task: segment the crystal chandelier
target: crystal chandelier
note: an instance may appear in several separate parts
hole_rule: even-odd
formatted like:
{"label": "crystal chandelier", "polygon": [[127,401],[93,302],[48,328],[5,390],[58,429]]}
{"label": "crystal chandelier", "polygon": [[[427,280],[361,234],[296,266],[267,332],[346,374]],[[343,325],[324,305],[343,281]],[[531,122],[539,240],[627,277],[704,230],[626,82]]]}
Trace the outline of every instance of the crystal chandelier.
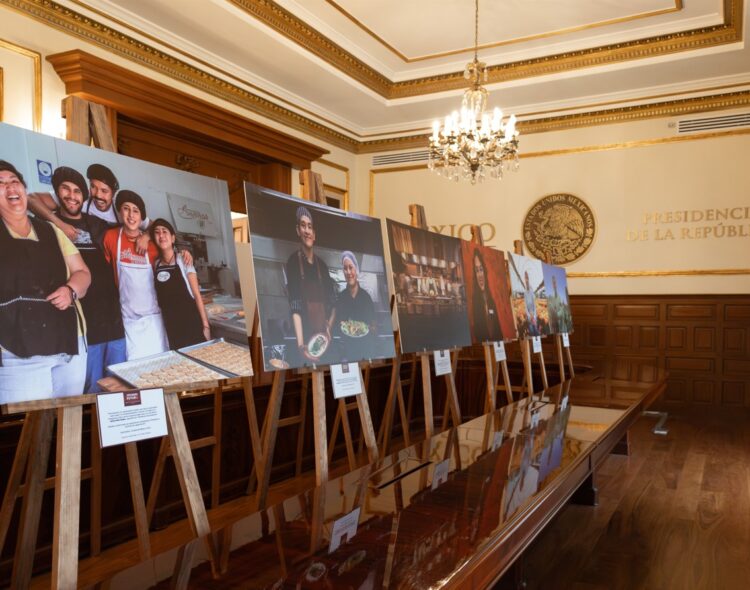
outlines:
{"label": "crystal chandelier", "polygon": [[488,73],[486,63],[478,61],[479,0],[475,0],[475,36],[474,59],[465,67],[464,76],[471,84],[464,94],[460,112],[455,111],[446,117],[442,129],[438,120],[433,123],[433,132],[430,138],[428,168],[456,182],[462,177],[470,179],[472,184],[483,181],[487,171],[492,178],[501,179],[506,166],[515,171],[518,167],[518,132],[515,127],[516,119],[513,114],[504,123],[502,111],[496,107],[491,114],[486,111],[488,92],[481,82],[487,82]]}

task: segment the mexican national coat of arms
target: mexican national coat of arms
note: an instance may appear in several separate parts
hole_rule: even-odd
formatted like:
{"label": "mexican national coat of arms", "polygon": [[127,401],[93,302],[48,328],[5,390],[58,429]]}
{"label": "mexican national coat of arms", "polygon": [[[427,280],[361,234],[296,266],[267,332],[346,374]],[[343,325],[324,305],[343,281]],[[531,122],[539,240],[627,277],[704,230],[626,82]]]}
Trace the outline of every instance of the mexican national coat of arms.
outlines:
{"label": "mexican national coat of arms", "polygon": [[571,194],[560,193],[545,196],[532,205],[525,217],[523,227],[523,238],[529,253],[535,257],[553,264],[562,265],[571,263],[584,255],[593,243],[596,231],[594,215],[589,206],[581,199]]}

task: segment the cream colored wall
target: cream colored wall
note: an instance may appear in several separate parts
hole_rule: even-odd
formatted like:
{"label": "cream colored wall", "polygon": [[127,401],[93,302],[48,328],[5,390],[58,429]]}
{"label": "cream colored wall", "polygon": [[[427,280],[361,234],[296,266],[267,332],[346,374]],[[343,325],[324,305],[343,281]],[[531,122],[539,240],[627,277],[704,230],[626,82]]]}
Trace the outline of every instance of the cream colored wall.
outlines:
{"label": "cream colored wall", "polygon": [[[42,73],[41,78],[42,101],[41,132],[58,137],[65,137],[65,123],[60,114],[60,104],[65,95],[64,85],[51,66],[44,58],[48,55],[74,49],[81,49],[136,72],[245,117],[324,148],[330,151],[324,158],[329,164],[314,163],[313,169],[323,175],[324,182],[342,190],[346,190],[347,174],[352,178],[355,172],[356,158],[354,154],[227,102],[118,56],[73,36],[63,33],[7,8],[0,7],[0,66],[3,70],[4,86],[4,112],[3,121],[29,129],[35,129],[32,104],[34,95],[33,59],[2,45],[3,40],[40,56]],[[297,171],[292,172],[292,190],[294,195],[300,195]]]}
{"label": "cream colored wall", "polygon": [[[672,120],[662,119],[522,137],[523,160],[519,172],[507,173],[503,181],[488,180],[475,186],[467,182],[453,183],[424,169],[376,169],[366,177],[358,176],[356,210],[365,211],[372,205],[372,214],[408,222],[408,203],[425,204],[428,222],[448,234],[466,224],[492,223],[496,231],[490,245],[511,250],[513,240],[520,238],[523,220],[532,203],[551,193],[571,193],[583,199],[594,211],[598,233],[590,250],[582,259],[568,266],[568,273],[605,273],[600,278],[573,278],[570,282],[571,292],[580,294],[699,293],[747,293],[750,289],[750,166],[745,165],[750,151],[750,134],[731,134],[685,141],[677,137]],[[657,224],[643,219],[647,214],[689,210],[695,218],[713,216],[726,209],[738,219],[669,223],[664,215]],[[616,277],[611,274],[622,271],[657,271],[657,276]],[[706,274],[729,269],[744,269],[743,274],[729,275]],[[666,271],[700,271],[688,276],[667,276]],[[371,156],[360,156],[360,170],[371,164]],[[642,230],[648,230],[648,240],[632,239]],[[461,237],[469,238],[468,224]]]}

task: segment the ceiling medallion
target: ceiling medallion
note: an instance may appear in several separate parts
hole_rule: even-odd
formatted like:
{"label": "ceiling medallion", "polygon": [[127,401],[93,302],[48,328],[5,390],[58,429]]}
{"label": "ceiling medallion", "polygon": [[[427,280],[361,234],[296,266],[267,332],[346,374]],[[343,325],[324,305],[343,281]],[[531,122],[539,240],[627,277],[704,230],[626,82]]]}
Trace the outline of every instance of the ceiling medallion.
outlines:
{"label": "ceiling medallion", "polygon": [[465,67],[464,76],[471,84],[464,94],[460,113],[456,111],[446,117],[442,130],[439,121],[433,122],[433,133],[430,138],[428,168],[454,181],[464,178],[470,179],[472,184],[483,181],[488,171],[492,178],[501,179],[507,164],[514,171],[518,169],[518,132],[515,127],[516,117],[512,114],[505,123],[501,109],[496,106],[491,116],[486,112],[488,92],[482,83],[487,81],[487,64],[478,60],[479,0],[475,0],[475,30],[474,59]]}
{"label": "ceiling medallion", "polygon": [[596,234],[596,225],[593,213],[589,206],[581,199],[572,194],[560,193],[545,196],[534,203],[526,215],[523,224],[523,237],[529,253],[535,257],[553,264],[562,265],[568,264],[582,257],[592,245]]}

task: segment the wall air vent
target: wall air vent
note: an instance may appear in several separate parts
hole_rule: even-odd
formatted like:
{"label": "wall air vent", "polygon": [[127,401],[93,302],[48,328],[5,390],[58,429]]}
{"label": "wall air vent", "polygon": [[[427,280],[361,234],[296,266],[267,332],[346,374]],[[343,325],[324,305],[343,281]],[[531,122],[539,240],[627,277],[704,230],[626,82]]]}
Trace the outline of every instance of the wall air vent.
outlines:
{"label": "wall air vent", "polygon": [[428,150],[420,150],[395,154],[377,155],[373,156],[372,163],[373,167],[407,163],[424,162],[428,160]]}
{"label": "wall air vent", "polygon": [[735,128],[750,127],[750,112],[744,113],[713,117],[684,120],[678,120],[678,134],[682,134]]}

